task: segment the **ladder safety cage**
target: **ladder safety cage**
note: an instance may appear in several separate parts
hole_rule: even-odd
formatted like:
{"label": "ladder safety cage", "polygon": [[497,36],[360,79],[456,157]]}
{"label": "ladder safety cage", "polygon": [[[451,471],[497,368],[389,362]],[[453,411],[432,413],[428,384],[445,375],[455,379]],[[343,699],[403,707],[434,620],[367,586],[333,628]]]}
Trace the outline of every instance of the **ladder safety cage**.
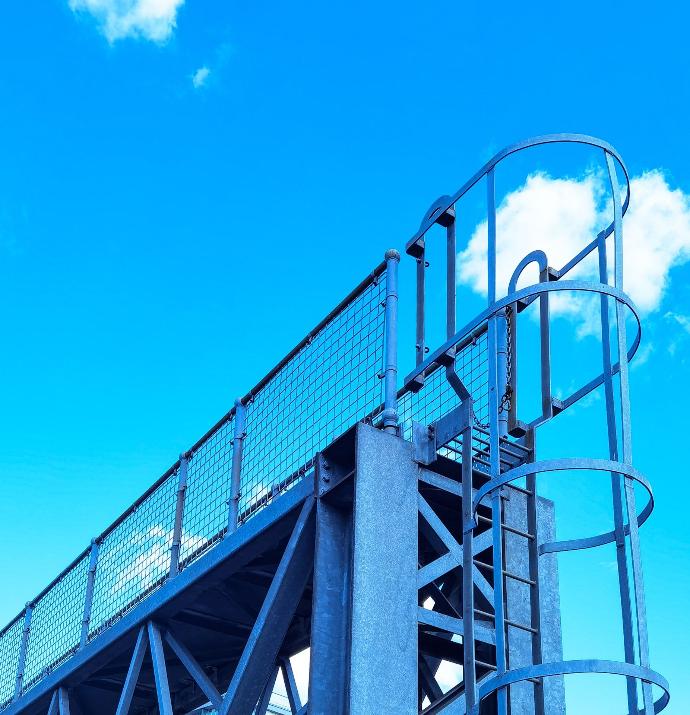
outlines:
{"label": "ladder safety cage", "polygon": [[[670,701],[666,679],[649,668],[647,626],[638,530],[650,515],[654,504],[650,483],[632,466],[628,366],[641,342],[641,316],[623,286],[623,218],[631,201],[628,171],[614,147],[596,138],[574,134],[555,134],[525,140],[498,153],[454,194],[441,197],[430,207],[405,250],[416,262],[416,363],[399,394],[403,433],[411,435],[422,464],[443,456],[463,463],[463,482],[462,545],[464,682],[425,708],[424,714],[438,712],[462,695],[467,713],[477,715],[488,698],[499,715],[508,715],[510,687],[529,682],[534,688],[531,704],[536,714],[550,711],[544,699],[544,680],[578,673],[613,674],[627,678],[627,713],[660,713]],[[502,160],[518,152],[545,144],[582,144],[603,152],[613,204],[613,221],[559,269],[549,265],[545,250],[532,250],[514,268],[505,297],[497,295],[497,243],[505,237],[497,236],[495,174]],[[593,548],[610,543],[616,543],[625,663],[603,660],[543,661],[540,601],[540,560],[546,555]],[[552,395],[549,298],[558,291],[600,296],[602,372],[561,400]],[[541,540],[538,531],[538,474],[584,471],[596,472],[611,479],[614,530],[570,540]],[[456,331],[456,218],[463,196],[483,179],[486,184],[488,306],[463,327]],[[609,459],[569,458],[539,461],[536,454],[537,429],[603,384],[609,447]],[[517,346],[519,315],[536,300],[539,305],[539,337],[541,414],[527,423],[519,419]],[[447,252],[446,340],[433,351],[426,344],[427,234],[435,224],[445,228]],[[516,582],[530,590],[528,622],[519,622],[508,617],[506,591]],[[506,534],[527,541],[528,574],[516,574],[506,567]],[[476,629],[489,620],[495,628],[495,661],[489,667],[477,657]],[[510,641],[517,630],[531,638],[531,663],[526,667],[510,668]],[[513,491],[525,498],[526,526],[522,530],[504,521],[505,500]],[[599,282],[566,278],[591,253],[599,260]],[[474,606],[480,595],[473,570],[478,566],[490,578],[492,602],[488,611]],[[491,533],[491,562],[475,559],[476,540]],[[516,287],[524,269],[534,262],[538,269],[538,283],[522,288]],[[606,247],[609,237],[613,240],[614,280],[609,284]],[[645,506],[638,510],[634,485],[639,484],[648,496]],[[633,317],[637,328],[631,342],[626,333],[626,312]],[[480,362],[471,360],[481,340],[487,345]],[[454,435],[448,426],[463,405],[467,419],[456,419]],[[616,168],[623,172],[625,193],[622,199]],[[609,302],[614,306],[614,325],[610,325]],[[655,703],[652,685],[662,692]],[[614,378],[618,375],[618,395],[614,395]],[[634,515],[626,524],[623,514]]]}

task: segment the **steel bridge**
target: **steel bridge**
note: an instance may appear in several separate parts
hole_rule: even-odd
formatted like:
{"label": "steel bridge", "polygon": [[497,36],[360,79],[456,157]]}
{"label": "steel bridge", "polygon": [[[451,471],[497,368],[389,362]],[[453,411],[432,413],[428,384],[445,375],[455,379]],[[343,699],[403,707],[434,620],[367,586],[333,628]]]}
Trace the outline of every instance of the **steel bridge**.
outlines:
{"label": "steel bridge", "polygon": [[[283,677],[290,712],[315,715],[564,713],[564,683],[571,674],[607,674],[621,676],[621,713],[651,715],[664,709],[669,699],[667,682],[650,668],[638,530],[653,511],[652,487],[632,465],[628,371],[640,341],[639,316],[623,287],[623,218],[630,201],[628,174],[618,152],[601,140],[579,135],[552,135],[521,142],[497,154],[454,194],[435,201],[405,249],[416,265],[416,366],[402,382],[398,375],[398,252],[394,251],[242,399],[0,632],[0,709],[4,715],[135,713],[183,714],[204,706],[224,715],[266,714],[277,677]],[[497,235],[495,176],[506,157],[535,146],[555,143],[587,145],[606,161],[614,220],[563,267],[550,266],[546,251],[531,252],[516,266],[505,296],[497,287],[497,243],[510,237]],[[575,550],[595,550],[606,543],[616,546],[624,661],[562,659],[557,559]],[[551,300],[556,293],[595,295],[601,322],[601,372],[564,399],[555,399],[551,386]],[[486,187],[488,305],[459,330],[456,324],[456,216],[468,191],[482,182]],[[574,480],[583,472],[611,482],[611,531],[558,541],[553,503],[538,495],[538,476],[548,473]],[[566,452],[560,459],[540,460],[536,446],[538,429],[596,389],[603,392],[609,452],[594,460]],[[541,414],[526,422],[519,409],[517,347],[525,311],[533,302],[538,306]],[[427,257],[433,228],[446,242],[446,336],[441,345],[428,345]],[[301,702],[290,657],[310,648],[308,702]],[[567,276],[588,256],[598,259],[599,281],[584,281]],[[442,690],[437,677],[441,662],[459,665],[457,684]],[[532,263],[539,269],[539,282],[518,289],[521,273]],[[626,335],[626,314],[637,322],[637,334]],[[648,498],[639,508],[635,487]]]}

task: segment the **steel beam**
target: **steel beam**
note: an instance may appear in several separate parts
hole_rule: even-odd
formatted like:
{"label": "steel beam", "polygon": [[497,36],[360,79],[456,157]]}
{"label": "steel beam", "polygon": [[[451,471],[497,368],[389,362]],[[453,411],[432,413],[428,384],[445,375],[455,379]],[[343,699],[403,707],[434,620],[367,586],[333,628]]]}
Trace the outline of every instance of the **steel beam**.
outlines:
{"label": "steel beam", "polygon": [[139,675],[148,644],[148,637],[146,628],[142,626],[139,631],[126,677],[123,688],[117,708],[116,715],[128,715]]}
{"label": "steel beam", "polygon": [[270,676],[277,656],[313,567],[314,529],[313,499],[307,499],[304,505],[242,654],[221,706],[218,710],[218,715],[249,715],[254,709]]}
{"label": "steel beam", "polygon": [[293,670],[289,658],[285,657],[280,659],[280,666],[282,673],[288,699],[292,713],[295,715],[302,709],[302,705],[295,679]]}
{"label": "steel beam", "polygon": [[164,639],[192,677],[195,682],[215,708],[219,708],[222,703],[222,697],[215,686],[202,667],[194,657],[187,647],[175,637],[168,627],[163,634]]}
{"label": "steel beam", "polygon": [[263,690],[261,697],[259,701],[254,715],[266,715],[268,709],[278,673],[278,667],[273,667],[271,675]]}
{"label": "steel beam", "polygon": [[150,621],[147,625],[148,636],[153,666],[154,679],[156,687],[158,706],[160,715],[173,715],[172,704],[162,639],[161,633],[159,627],[154,623]]}
{"label": "steel beam", "polygon": [[60,687],[57,692],[57,696],[58,706],[59,715],[70,715],[70,701],[68,692],[65,687]]}
{"label": "steel beam", "polygon": [[312,714],[346,715],[348,706],[347,697],[347,682],[349,666],[349,633],[351,621],[351,605],[352,511],[330,503],[326,498],[318,499],[312,613],[309,694],[309,701]]}

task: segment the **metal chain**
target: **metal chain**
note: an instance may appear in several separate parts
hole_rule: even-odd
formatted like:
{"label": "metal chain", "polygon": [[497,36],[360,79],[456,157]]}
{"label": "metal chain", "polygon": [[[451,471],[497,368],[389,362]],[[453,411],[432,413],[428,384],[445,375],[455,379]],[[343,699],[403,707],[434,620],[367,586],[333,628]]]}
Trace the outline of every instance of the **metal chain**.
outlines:
{"label": "metal chain", "polygon": [[512,323],[511,318],[513,310],[512,306],[508,306],[505,311],[506,319],[506,387],[498,408],[498,413],[507,412],[511,409],[512,391],[511,380],[512,382]]}

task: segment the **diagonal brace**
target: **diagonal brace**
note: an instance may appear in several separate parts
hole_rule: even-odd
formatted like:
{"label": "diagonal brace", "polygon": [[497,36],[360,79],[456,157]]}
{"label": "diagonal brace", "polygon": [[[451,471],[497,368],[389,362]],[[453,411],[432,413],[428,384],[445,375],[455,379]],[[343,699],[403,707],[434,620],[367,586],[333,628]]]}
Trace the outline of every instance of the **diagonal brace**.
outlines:
{"label": "diagonal brace", "polygon": [[139,631],[128,670],[123,688],[117,708],[116,715],[127,715],[132,701],[136,685],[148,644],[148,637],[146,629],[143,625]]}
{"label": "diagonal brace", "polygon": [[185,645],[180,642],[169,629],[164,632],[163,637],[188,672],[192,677],[198,686],[216,709],[220,707],[222,703],[222,697],[209,677]]}
{"label": "diagonal brace", "polygon": [[218,710],[218,715],[251,715],[272,672],[277,656],[313,568],[315,522],[313,498],[307,498],[303,507],[239,661],[221,706]]}

